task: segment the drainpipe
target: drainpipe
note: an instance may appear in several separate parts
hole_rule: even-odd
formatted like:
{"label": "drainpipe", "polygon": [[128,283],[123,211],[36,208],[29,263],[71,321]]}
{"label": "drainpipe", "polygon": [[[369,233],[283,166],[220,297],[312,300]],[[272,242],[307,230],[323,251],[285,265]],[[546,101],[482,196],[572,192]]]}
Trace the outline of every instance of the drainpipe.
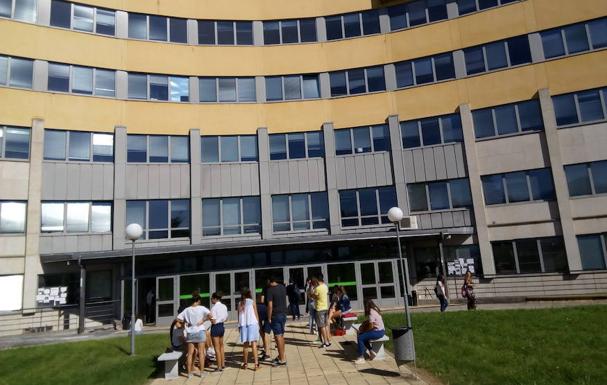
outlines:
{"label": "drainpipe", "polygon": [[82,334],[84,332],[85,324],[85,307],[86,273],[86,269],[79,256],[78,260],[78,264],[80,267],[80,285],[79,308],[79,319],[78,334]]}

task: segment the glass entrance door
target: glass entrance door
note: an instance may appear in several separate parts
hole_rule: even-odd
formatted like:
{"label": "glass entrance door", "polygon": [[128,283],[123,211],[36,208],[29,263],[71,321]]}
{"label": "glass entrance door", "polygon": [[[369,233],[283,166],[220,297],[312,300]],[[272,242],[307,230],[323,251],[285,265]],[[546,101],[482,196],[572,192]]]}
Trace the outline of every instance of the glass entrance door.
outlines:
{"label": "glass entrance door", "polygon": [[363,305],[362,301],[359,302],[360,293],[358,292],[359,286],[357,283],[356,263],[352,262],[350,263],[328,264],[327,267],[327,277],[325,281],[329,287],[330,292],[332,292],[335,285],[342,286],[345,290],[351,302],[351,307],[354,309],[360,309]]}
{"label": "glass entrance door", "polygon": [[306,280],[316,277],[324,276],[323,271],[323,267],[320,265],[316,266],[311,266],[289,267],[287,275],[289,278],[289,282],[291,281],[295,282],[299,291],[300,301],[299,299],[300,313],[301,315],[305,315],[307,309],[305,307],[308,301],[306,290]]}
{"label": "glass entrance door", "polygon": [[375,262],[364,262],[360,264],[361,280],[362,294],[363,298],[373,299],[378,305],[384,307],[388,306],[392,307],[397,305],[395,276],[394,271],[394,261],[377,261]]}
{"label": "glass entrance door", "polygon": [[251,287],[251,271],[247,270],[242,271],[226,272],[213,273],[213,291],[222,294],[222,301],[228,309],[230,321],[231,320],[237,319],[237,311],[243,289]]}
{"label": "glass entrance door", "polygon": [[156,277],[156,290],[157,294],[156,307],[156,325],[169,325],[176,318],[179,305],[177,281],[177,277],[173,276],[166,277]]}

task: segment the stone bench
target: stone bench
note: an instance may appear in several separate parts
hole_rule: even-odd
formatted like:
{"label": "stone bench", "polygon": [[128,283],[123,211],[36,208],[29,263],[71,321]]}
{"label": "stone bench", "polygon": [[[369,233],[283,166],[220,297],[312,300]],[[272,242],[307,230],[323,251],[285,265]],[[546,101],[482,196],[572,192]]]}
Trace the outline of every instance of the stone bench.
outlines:
{"label": "stone bench", "polygon": [[179,361],[183,354],[183,352],[179,351],[173,351],[171,352],[167,352],[160,355],[157,360],[159,362],[164,362],[164,378],[168,380],[171,379],[177,378],[179,374]]}
{"label": "stone bench", "polygon": [[[371,345],[372,350],[375,354],[374,360],[381,360],[385,359],[385,350],[384,346],[386,342],[390,340],[388,336],[384,334],[384,336],[376,340],[371,340],[369,341]],[[357,335],[361,324],[357,323],[352,325],[352,329],[356,331]]]}

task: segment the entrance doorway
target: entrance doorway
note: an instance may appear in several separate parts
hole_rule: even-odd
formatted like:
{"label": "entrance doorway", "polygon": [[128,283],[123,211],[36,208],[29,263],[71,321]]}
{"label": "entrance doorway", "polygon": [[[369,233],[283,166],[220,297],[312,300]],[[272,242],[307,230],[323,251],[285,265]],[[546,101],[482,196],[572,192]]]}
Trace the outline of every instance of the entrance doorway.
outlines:
{"label": "entrance doorway", "polygon": [[237,313],[242,291],[246,288],[252,288],[251,270],[242,270],[240,271],[212,273],[212,283],[213,291],[222,294],[222,301],[228,309],[229,319],[232,320],[237,319]]}
{"label": "entrance doorway", "polygon": [[316,277],[317,278],[323,275],[323,268],[320,264],[316,266],[307,266],[287,267],[289,280],[295,282],[299,291],[299,298],[300,314],[305,314],[307,309],[305,307],[308,300],[306,290],[306,280]]}
{"label": "entrance doorway", "polygon": [[178,281],[178,276],[168,276],[164,277],[156,277],[156,291],[157,295],[156,306],[156,313],[157,317],[156,322],[157,325],[166,325],[171,323],[176,317],[179,305],[178,292],[179,294]]}

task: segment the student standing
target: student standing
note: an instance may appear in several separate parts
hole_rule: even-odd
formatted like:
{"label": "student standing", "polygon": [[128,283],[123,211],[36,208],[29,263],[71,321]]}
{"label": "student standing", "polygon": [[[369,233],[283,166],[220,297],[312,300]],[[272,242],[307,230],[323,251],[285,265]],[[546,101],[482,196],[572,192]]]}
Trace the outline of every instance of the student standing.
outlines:
{"label": "student standing", "polygon": [[367,349],[369,353],[369,356],[371,360],[375,358],[375,352],[373,352],[370,341],[382,338],[385,334],[385,328],[380,310],[371,299],[367,299],[364,303],[365,314],[367,317],[370,329],[364,332],[358,334],[357,340],[358,342],[358,359],[354,362],[357,364],[361,364],[365,363],[364,354]]}
{"label": "student standing", "polygon": [[292,279],[286,289],[287,290],[287,294],[289,301],[289,310],[293,318],[293,320],[297,319],[299,320],[301,316],[300,314],[299,305],[300,294],[299,289],[296,283]]}
{"label": "student standing", "polygon": [[188,379],[192,377],[192,373],[194,356],[194,351],[197,347],[199,357],[200,369],[199,376],[202,376],[202,370],[204,370],[205,354],[205,343],[206,337],[205,328],[203,324],[208,317],[210,313],[209,309],[201,305],[201,297],[196,294],[192,296],[191,305],[184,310],[177,316],[177,320],[181,321],[185,324],[186,330],[186,339],[188,351],[187,362]]}
{"label": "student standing", "polygon": [[284,334],[287,315],[287,306],[286,299],[287,295],[285,286],[279,283],[275,277],[270,278],[270,285],[267,290],[266,295],[266,302],[268,317],[270,321],[270,326],[274,335],[278,351],[278,356],[273,361],[274,366],[286,365],[286,360]]}
{"label": "student standing", "polygon": [[249,345],[251,346],[256,370],[260,368],[258,360],[257,346],[257,342],[259,338],[259,320],[256,305],[252,298],[251,289],[245,289],[242,293],[241,299],[238,310],[239,318],[240,342],[243,343],[243,363],[240,369],[246,369],[248,365],[248,351]]}
{"label": "student standing", "polygon": [[321,341],[321,348],[332,346],[331,345],[329,333],[328,314],[328,286],[324,283],[322,275],[321,276],[312,280],[314,286],[313,297],[315,301],[316,321]]}
{"label": "student standing", "polygon": [[213,305],[211,309],[211,320],[212,324],[211,329],[211,335],[216,357],[217,370],[222,371],[225,367],[225,363],[224,344],[223,340],[225,332],[224,323],[228,318],[228,311],[226,306],[221,301],[221,296],[217,293],[213,293],[211,297],[211,302]]}
{"label": "student standing", "polygon": [[476,299],[474,291],[473,282],[473,276],[469,269],[465,275],[464,279],[464,283],[462,287],[462,296],[467,299],[467,309],[472,310],[476,309]]}
{"label": "student standing", "polygon": [[434,289],[438,299],[439,299],[440,305],[440,312],[444,312],[448,306],[448,301],[446,295],[445,284],[445,280],[444,276],[441,272],[437,278],[436,284]]}
{"label": "student standing", "polygon": [[[262,299],[265,298],[265,294],[261,294],[262,295],[257,296],[257,309],[258,317],[260,325],[260,334],[262,342],[262,352],[259,359],[263,361],[270,358],[271,348],[270,340],[270,336],[271,332],[270,323],[267,317],[267,309],[265,304]],[[262,291],[265,293],[265,289]]]}
{"label": "student standing", "polygon": [[307,299],[306,308],[306,312],[309,313],[309,321],[308,325],[310,334],[314,333],[315,325],[316,314],[315,307],[315,302],[313,297],[313,293],[314,287],[312,283],[312,279],[308,278],[306,285],[306,295]]}

